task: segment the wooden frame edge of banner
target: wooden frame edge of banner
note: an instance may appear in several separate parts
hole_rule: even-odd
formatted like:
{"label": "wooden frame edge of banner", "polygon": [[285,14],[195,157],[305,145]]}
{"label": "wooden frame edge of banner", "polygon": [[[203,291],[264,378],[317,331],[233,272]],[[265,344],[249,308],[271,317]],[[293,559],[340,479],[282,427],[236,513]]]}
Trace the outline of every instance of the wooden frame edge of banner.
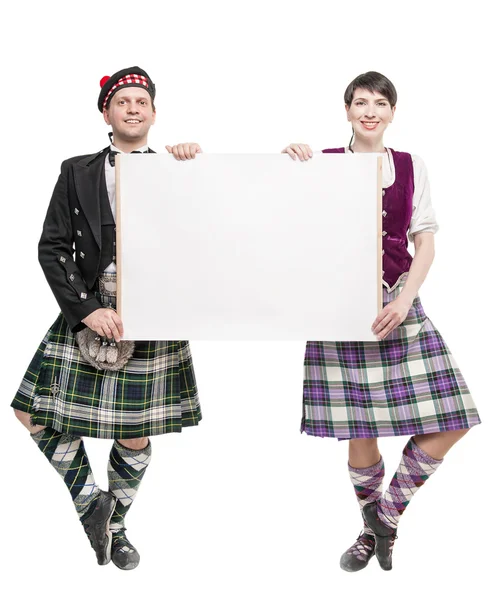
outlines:
{"label": "wooden frame edge of banner", "polygon": [[116,310],[120,318],[122,318],[122,296],[121,291],[122,285],[122,263],[121,240],[121,212],[120,183],[121,155],[116,153],[115,160],[115,185],[116,207],[116,249],[117,287]]}
{"label": "wooden frame edge of banner", "polygon": [[377,286],[377,315],[383,307],[383,290],[382,286],[383,272],[383,260],[382,255],[383,247],[382,233],[383,229],[382,220],[382,170],[383,164],[382,157],[378,157],[377,160],[377,279],[378,277]]}

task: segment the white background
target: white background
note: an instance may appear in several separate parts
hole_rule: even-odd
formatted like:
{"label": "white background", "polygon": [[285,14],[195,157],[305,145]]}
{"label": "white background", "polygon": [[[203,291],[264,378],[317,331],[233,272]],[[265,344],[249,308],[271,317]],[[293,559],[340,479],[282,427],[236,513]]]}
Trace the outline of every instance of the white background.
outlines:
{"label": "white background", "polygon": [[[492,112],[490,26],[485,2],[267,2],[57,2],[11,4],[2,14],[2,194],[3,340],[2,359],[3,413],[2,476],[4,575],[1,584],[20,597],[140,597],[240,599],[359,597],[362,591],[408,598],[487,596],[490,506],[491,362],[490,230],[492,218],[490,133]],[[96,107],[100,77],[135,64],[147,70],[157,84],[158,117],[150,140],[155,151],[181,141],[199,141],[207,152],[276,152],[291,141],[309,142],[314,149],[347,144],[350,134],[342,103],[345,87],[358,74],[371,69],[385,73],[399,92],[398,109],[385,141],[388,146],[421,155],[429,168],[434,204],[441,228],[436,238],[437,257],[421,293],[424,308],[450,345],[485,421],[453,449],[438,472],[417,495],[402,518],[392,572],[383,573],[374,560],[362,574],[348,575],[338,568],[339,555],[357,536],[361,522],[346,470],[347,443],[299,435],[304,343],[193,343],[192,348],[205,418],[198,428],[153,440],[154,459],[127,521],[130,537],[142,553],[142,564],[136,572],[122,573],[112,565],[98,568],[63,484],[11,413],[9,403],[36,347],[58,310],[36,260],[36,248],[45,212],[63,158],[96,151],[107,144],[106,127]],[[87,440],[97,481],[104,487],[109,442]],[[405,438],[381,440],[389,476],[394,472]]]}

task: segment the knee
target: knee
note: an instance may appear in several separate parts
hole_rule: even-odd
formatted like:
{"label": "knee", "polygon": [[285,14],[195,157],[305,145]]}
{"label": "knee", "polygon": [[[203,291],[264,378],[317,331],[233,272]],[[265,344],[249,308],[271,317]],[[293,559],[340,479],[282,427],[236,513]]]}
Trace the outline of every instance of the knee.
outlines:
{"label": "knee", "polygon": [[33,425],[31,421],[31,415],[25,412],[18,409],[14,409],[14,413],[16,417],[32,435],[39,432],[46,428],[46,426],[37,425]]}
{"label": "knee", "polygon": [[118,440],[121,445],[129,449],[134,450],[141,450],[147,447],[149,441],[149,437],[141,437],[143,438],[138,438]]}
{"label": "knee", "polygon": [[355,451],[361,452],[365,452],[374,450],[378,448],[378,442],[377,438],[356,438],[354,439],[350,439],[349,442],[350,448]]}

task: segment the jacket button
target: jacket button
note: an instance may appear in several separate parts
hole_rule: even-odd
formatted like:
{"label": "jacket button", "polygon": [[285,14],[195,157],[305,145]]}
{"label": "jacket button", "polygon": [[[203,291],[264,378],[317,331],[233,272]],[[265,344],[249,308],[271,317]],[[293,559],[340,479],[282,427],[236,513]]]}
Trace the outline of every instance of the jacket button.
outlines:
{"label": "jacket button", "polygon": [[386,236],[387,234],[386,230],[385,232],[384,230],[382,233],[382,236]]}
{"label": "jacket button", "polygon": [[385,250],[382,250],[382,257],[385,253]]}
{"label": "jacket button", "polygon": [[382,195],[385,196],[386,191],[384,188],[382,191]]}
{"label": "jacket button", "polygon": [[80,256],[83,260],[85,257],[85,253],[81,252],[80,251]]}
{"label": "jacket button", "polygon": [[69,277],[70,281],[74,281],[75,279],[75,277],[72,273]]}
{"label": "jacket button", "polygon": [[77,215],[79,214],[79,210],[76,208],[74,208],[74,212],[76,216]]}
{"label": "jacket button", "polygon": [[66,258],[62,256],[60,256],[60,262],[64,263],[66,262]]}
{"label": "jacket button", "polygon": [[82,237],[82,232],[81,230],[77,230],[77,235],[80,237]]}
{"label": "jacket button", "polygon": [[80,294],[80,295],[82,299],[86,299],[87,298],[87,294],[83,292]]}
{"label": "jacket button", "polygon": [[386,217],[388,213],[386,212],[388,211],[383,210],[382,213],[383,217]]}

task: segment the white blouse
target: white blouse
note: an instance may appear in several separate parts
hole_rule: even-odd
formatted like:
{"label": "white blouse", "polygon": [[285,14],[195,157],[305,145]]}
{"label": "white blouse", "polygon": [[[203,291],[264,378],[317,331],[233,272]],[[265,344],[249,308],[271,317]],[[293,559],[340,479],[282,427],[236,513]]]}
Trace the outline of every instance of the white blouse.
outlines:
{"label": "white blouse", "polygon": [[[422,159],[416,155],[411,155],[413,164],[414,178],[413,210],[408,235],[409,241],[414,242],[414,235],[423,232],[429,232],[436,233],[439,228],[431,202],[430,188],[428,176],[426,167]],[[391,151],[389,149],[384,153],[374,153],[384,158],[382,169],[382,180],[383,188],[391,187],[395,180],[395,168]],[[345,152],[349,154],[349,149],[345,147]]]}

